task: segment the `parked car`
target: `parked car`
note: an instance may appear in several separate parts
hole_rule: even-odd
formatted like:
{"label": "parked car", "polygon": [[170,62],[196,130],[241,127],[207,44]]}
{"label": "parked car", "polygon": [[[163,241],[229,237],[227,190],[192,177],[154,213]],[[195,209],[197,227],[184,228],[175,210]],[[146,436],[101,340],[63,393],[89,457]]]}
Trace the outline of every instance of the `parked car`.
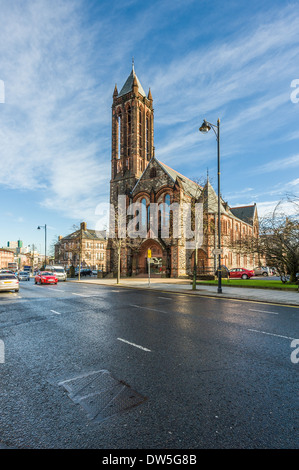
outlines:
{"label": "parked car", "polygon": [[[85,276],[89,275],[90,277],[92,274],[92,270],[90,269],[84,268],[80,270],[80,276]],[[78,276],[78,270],[76,270],[75,275]]]}
{"label": "parked car", "polygon": [[49,265],[51,266],[46,266],[46,271],[51,272],[58,278],[58,281],[66,281],[67,277],[67,274],[63,266],[55,265]]}
{"label": "parked car", "polygon": [[19,281],[16,276],[12,273],[0,273],[0,291],[8,291],[13,290],[16,292],[20,291],[19,290]]}
{"label": "parked car", "polygon": [[18,274],[18,278],[19,280],[30,281],[30,273],[27,271],[20,271]]}
{"label": "parked car", "polygon": [[248,270],[244,268],[234,268],[230,270],[229,271],[229,278],[234,278],[249,279],[254,276],[254,271],[252,270]]}
{"label": "parked car", "polygon": [[57,284],[58,282],[58,278],[53,273],[45,271],[41,271],[43,272],[39,272],[35,277],[35,284]]}
{"label": "parked car", "polygon": [[269,276],[273,273],[272,272],[269,267],[261,266],[254,268],[254,272],[255,276],[259,276],[260,275],[265,276]]}
{"label": "parked car", "polygon": [[5,274],[14,274],[16,277],[16,273],[13,271],[5,269],[3,269],[0,271],[1,275],[2,273]]}

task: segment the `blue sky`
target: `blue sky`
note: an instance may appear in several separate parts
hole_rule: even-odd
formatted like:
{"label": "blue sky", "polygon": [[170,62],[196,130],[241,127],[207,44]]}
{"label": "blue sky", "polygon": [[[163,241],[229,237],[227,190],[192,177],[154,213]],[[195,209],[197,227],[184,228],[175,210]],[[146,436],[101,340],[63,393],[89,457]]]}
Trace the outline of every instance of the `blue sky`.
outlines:
{"label": "blue sky", "polygon": [[5,246],[8,240],[23,240],[25,245],[34,243],[40,251],[44,251],[44,232],[36,230],[37,226],[47,224],[49,246],[58,235],[70,233],[73,225],[85,220],[90,228],[100,228],[101,205],[109,202],[110,161],[111,157],[111,109],[114,86],[121,88],[131,71],[131,63],[134,56],[136,73],[146,93],[151,88],[155,112],[155,154],[158,159],[190,178],[204,179],[208,168],[211,181],[216,190],[217,153],[215,135],[202,135],[197,131],[204,118],[213,123],[221,119],[221,190],[223,198],[232,206],[257,203],[259,215],[267,213],[288,192],[298,194],[299,184],[299,13],[298,2],[258,1],[158,0],[147,1],[31,0],[0,0],[1,21],[0,36],[0,228],[0,246]]}

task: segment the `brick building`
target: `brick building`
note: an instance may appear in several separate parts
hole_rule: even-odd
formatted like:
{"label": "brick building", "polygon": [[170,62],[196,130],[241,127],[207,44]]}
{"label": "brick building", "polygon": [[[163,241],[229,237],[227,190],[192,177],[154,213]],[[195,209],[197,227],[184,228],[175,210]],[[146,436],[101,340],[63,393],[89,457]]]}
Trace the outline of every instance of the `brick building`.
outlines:
{"label": "brick building", "polygon": [[82,221],[80,229],[64,237],[60,236],[57,243],[55,245],[55,264],[61,264],[67,268],[72,265],[75,267],[79,266],[80,248],[81,246],[81,262],[82,267],[86,267],[104,272],[107,272],[107,264],[109,260],[109,252],[107,252],[107,244],[106,231],[96,231],[91,229],[87,229],[86,223]]}
{"label": "brick building", "polygon": [[[123,198],[127,210],[134,203],[140,203],[140,208],[135,212],[138,231],[141,225],[147,229],[142,236],[124,243],[121,250],[121,272],[122,276],[143,274],[147,273],[147,253],[150,248],[153,256],[151,271],[163,276],[178,277],[191,276],[195,254],[195,248],[189,248],[187,236],[174,237],[174,229],[172,225],[174,218],[174,203],[181,207],[185,204],[192,208],[197,203],[201,203],[203,208],[203,241],[197,249],[197,267],[199,272],[213,272],[216,268],[216,261],[213,251],[217,246],[218,197],[208,179],[203,187],[180,174],[157,159],[154,152],[154,111],[151,90],[146,95],[138,79],[133,66],[130,74],[119,93],[115,84],[112,108],[112,143],[110,197],[110,203],[118,215],[119,201]],[[252,268],[258,263],[253,253],[238,253],[233,246],[234,241],[253,236],[258,238],[258,218],[256,205],[233,208],[221,199],[221,227],[223,254],[222,263],[229,268],[237,267]],[[116,272],[117,258],[115,243],[110,240],[108,246],[110,253],[110,264],[108,270]],[[157,217],[157,230],[154,237],[150,226],[154,209]],[[118,231],[118,221],[112,220],[112,230]],[[170,228],[169,234],[162,229],[167,223]],[[127,225],[132,219],[132,214],[127,219]]]}
{"label": "brick building", "polygon": [[4,269],[8,268],[8,264],[11,263],[12,263],[15,261],[14,250],[6,248],[0,248],[0,269]]}

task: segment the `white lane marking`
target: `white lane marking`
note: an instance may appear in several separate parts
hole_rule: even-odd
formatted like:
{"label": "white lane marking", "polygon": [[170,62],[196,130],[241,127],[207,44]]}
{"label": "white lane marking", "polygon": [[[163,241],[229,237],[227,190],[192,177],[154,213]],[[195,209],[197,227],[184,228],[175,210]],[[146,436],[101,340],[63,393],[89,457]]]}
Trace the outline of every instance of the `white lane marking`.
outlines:
{"label": "white lane marking", "polygon": [[272,336],[283,338],[291,340],[296,339],[294,338],[285,336],[271,333],[258,330],[252,329],[248,329],[248,331],[256,332],[259,333]]}
{"label": "white lane marking", "polygon": [[172,300],[172,298],[159,296],[157,297],[161,299]]}
{"label": "white lane marking", "polygon": [[72,295],[75,295],[85,297],[91,297],[98,296],[101,294],[86,294],[72,293]]}
{"label": "white lane marking", "polygon": [[56,287],[55,291],[66,292],[64,290],[58,289]]}
{"label": "white lane marking", "polygon": [[149,307],[145,307],[137,305],[132,304],[129,306],[141,309],[145,309],[158,312],[163,313],[168,313],[165,311],[156,309]]}
{"label": "white lane marking", "polygon": [[61,313],[54,310],[49,310],[52,312],[56,314],[60,315]]}
{"label": "white lane marking", "polygon": [[128,344],[132,346],[136,347],[147,352],[151,352],[152,351],[148,349],[134,343],[133,343],[121,338],[117,338],[118,340]]}
{"label": "white lane marking", "polygon": [[277,315],[279,314],[276,312],[266,311],[262,310],[250,309],[248,310],[255,312],[265,313]]}

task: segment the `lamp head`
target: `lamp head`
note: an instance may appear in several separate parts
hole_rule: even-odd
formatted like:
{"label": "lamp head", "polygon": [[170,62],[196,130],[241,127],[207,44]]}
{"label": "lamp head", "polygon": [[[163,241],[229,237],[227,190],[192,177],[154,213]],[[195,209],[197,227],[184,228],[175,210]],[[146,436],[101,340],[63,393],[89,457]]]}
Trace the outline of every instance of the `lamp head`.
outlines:
{"label": "lamp head", "polygon": [[36,228],[39,230],[42,228],[39,226]]}
{"label": "lamp head", "polygon": [[203,123],[199,129],[200,132],[205,133],[210,132],[208,131],[212,128],[211,127],[205,119],[203,122]]}

